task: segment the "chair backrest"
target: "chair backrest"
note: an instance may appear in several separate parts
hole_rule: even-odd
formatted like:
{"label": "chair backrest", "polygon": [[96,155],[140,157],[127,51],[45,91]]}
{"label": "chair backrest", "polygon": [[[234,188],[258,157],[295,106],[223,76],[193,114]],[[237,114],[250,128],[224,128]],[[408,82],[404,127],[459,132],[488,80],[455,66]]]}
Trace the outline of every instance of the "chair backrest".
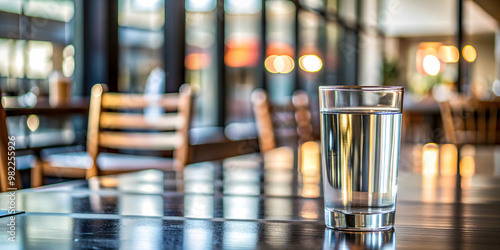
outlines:
{"label": "chair backrest", "polygon": [[262,152],[268,151],[278,146],[297,146],[297,143],[302,143],[313,139],[311,120],[311,113],[309,109],[309,99],[307,93],[303,91],[296,91],[294,94],[290,103],[282,104],[281,105],[271,104],[267,92],[262,89],[257,89],[252,92],[251,97],[258,133],[260,148]]}
{"label": "chair backrest", "polygon": [[261,152],[265,152],[270,150],[276,147],[276,144],[274,130],[272,119],[271,108],[269,102],[269,98],[266,91],[262,89],[257,89],[252,92],[251,97],[251,101],[253,105],[253,110],[255,118],[257,128],[260,150]]}
{"label": "chair backrest", "polygon": [[497,131],[498,109],[500,102],[490,101],[492,102],[473,100],[461,96],[445,101],[439,103],[446,140],[447,142],[457,144],[495,144],[497,140]]}
{"label": "chair backrest", "polygon": [[179,93],[157,94],[153,95],[143,94],[113,93],[108,92],[105,84],[97,84],[92,88],[89,112],[87,151],[93,161],[93,165],[87,172],[87,178],[98,175],[100,170],[97,161],[98,154],[105,149],[118,150],[159,151],[173,151],[175,166],[178,170],[182,169],[189,159],[189,131],[191,122],[192,94],[189,85],[181,86]]}
{"label": "chair backrest", "polygon": [[[6,117],[6,113],[4,109],[2,104],[0,104],[0,192],[14,191],[22,188],[21,181],[19,173],[15,164],[15,143],[16,145],[15,137],[9,137],[7,128]],[[0,99],[2,94],[0,90]]]}
{"label": "chair backrest", "polygon": [[310,102],[309,97],[306,91],[298,90],[293,93],[292,102],[295,109],[295,119],[297,126],[297,132],[299,139],[299,143],[303,143],[305,142],[314,140],[312,121],[312,117],[310,107]]}

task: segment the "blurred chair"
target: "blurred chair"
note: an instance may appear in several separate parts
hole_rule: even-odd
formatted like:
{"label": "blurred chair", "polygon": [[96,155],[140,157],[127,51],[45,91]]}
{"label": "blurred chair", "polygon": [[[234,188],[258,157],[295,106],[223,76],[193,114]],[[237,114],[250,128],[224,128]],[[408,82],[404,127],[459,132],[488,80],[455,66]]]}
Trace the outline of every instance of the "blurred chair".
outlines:
{"label": "blurred chair", "polygon": [[306,91],[298,90],[293,93],[292,102],[295,109],[295,119],[297,126],[297,132],[299,139],[299,144],[309,141],[315,140],[313,132],[313,126],[312,117],[310,107],[310,102],[309,97]]}
{"label": "blurred chair", "polygon": [[252,92],[251,99],[253,106],[253,110],[258,133],[259,144],[261,152],[265,152],[270,150],[279,146],[290,146],[294,147],[306,141],[314,140],[312,132],[311,115],[309,108],[309,99],[307,93],[300,90],[293,93],[292,102],[282,105],[275,105],[270,103],[268,95],[266,91],[262,89],[257,89]]}
{"label": "blurred chair", "polygon": [[[179,93],[152,95],[116,93],[106,93],[107,85],[97,84],[92,88],[90,104],[87,138],[87,152],[52,155],[46,160],[36,164],[34,171],[33,186],[43,185],[43,177],[48,176],[72,178],[89,178],[94,176],[114,174],[149,169],[158,169],[162,170],[175,169],[181,173],[189,158],[190,151],[189,140],[189,132],[191,122],[192,96],[190,87],[186,85],[182,86]],[[165,158],[169,155],[174,158]]]}
{"label": "blurred chair", "polygon": [[[6,119],[6,114],[2,104],[0,104],[0,191],[3,192],[18,190],[22,188],[20,176],[18,171],[15,165],[15,151],[9,150],[9,146],[15,149],[15,140],[10,141],[8,134]],[[0,99],[3,93],[0,90]]]}
{"label": "blurred chair", "polygon": [[495,144],[497,141],[497,131],[498,109],[500,102],[494,101],[482,101],[470,99],[463,96],[459,96],[439,103],[446,140],[447,142],[457,144]]}

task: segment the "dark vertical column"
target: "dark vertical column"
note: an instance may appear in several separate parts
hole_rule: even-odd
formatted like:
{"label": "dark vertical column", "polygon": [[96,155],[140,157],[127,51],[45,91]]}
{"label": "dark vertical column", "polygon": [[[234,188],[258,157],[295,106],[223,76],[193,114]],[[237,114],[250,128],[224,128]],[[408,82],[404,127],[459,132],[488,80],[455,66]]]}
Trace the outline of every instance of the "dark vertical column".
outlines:
{"label": "dark vertical column", "polygon": [[[459,51],[458,71],[457,80],[457,90],[459,93],[464,91],[464,76],[463,72],[465,68],[465,61],[462,56],[463,40],[463,35],[464,31],[463,26],[463,0],[457,0],[457,14],[456,18],[457,24],[457,47]],[[455,189],[455,202],[456,206],[454,207],[453,214],[455,218],[461,218],[463,213],[462,204],[461,175],[460,174],[460,161],[462,156],[461,151],[461,144],[457,145],[457,164],[456,169],[457,169]],[[457,220],[453,223],[455,228],[462,228],[463,226],[461,220]],[[454,238],[458,239],[457,245],[461,245],[461,235],[458,231],[454,236]]]}
{"label": "dark vertical column", "polygon": [[83,61],[83,75],[84,95],[89,95],[93,85],[97,83],[106,83],[111,91],[117,91],[118,67],[118,0],[109,0],[105,1],[97,0],[80,0],[83,7],[83,48],[84,52]]}
{"label": "dark vertical column", "polygon": [[110,92],[118,92],[118,82],[119,60],[119,50],[118,31],[119,27],[118,20],[118,0],[107,0],[107,9],[106,16],[107,42],[106,40],[107,58],[107,82]]}
{"label": "dark vertical column", "polygon": [[84,25],[84,0],[75,0],[74,3],[75,12],[74,17],[72,22],[74,31],[74,39],[73,43],[75,48],[75,67],[73,89],[73,94],[79,96],[84,94],[84,58],[85,53],[84,48],[84,31],[83,33]]}
{"label": "dark vertical column", "polygon": [[299,0],[294,0],[295,8],[295,15],[294,19],[295,24],[294,29],[295,52],[294,50],[295,56],[294,55],[295,67],[294,71],[295,77],[295,90],[300,89],[301,89],[300,83],[300,79],[299,72],[300,74],[299,59],[299,51],[300,53],[299,46],[299,17],[299,13],[300,7],[298,1]]}
{"label": "dark vertical column", "polygon": [[464,85],[464,81],[463,72],[465,68],[464,65],[465,61],[462,56],[463,40],[463,21],[462,23],[463,15],[463,0],[457,0],[457,17],[456,21],[457,27],[457,38],[456,36],[457,43],[457,47],[459,51],[459,57],[458,66],[457,73],[458,71],[456,87],[458,92],[463,92],[465,86]]}
{"label": "dark vertical column", "polygon": [[165,37],[164,50],[165,74],[166,92],[178,92],[180,87],[185,81],[185,69],[184,65],[185,53],[185,0],[165,0],[165,22],[164,27]]}
{"label": "dark vertical column", "polygon": [[[464,88],[464,74],[465,64],[464,66],[465,61],[462,56],[463,40],[463,0],[457,0],[457,20],[456,18],[457,24],[457,47],[459,51],[458,72],[457,80],[457,84],[456,84],[458,93],[463,92]],[[460,165],[460,158],[461,156],[460,151],[461,149],[460,145],[457,145],[458,154],[457,167],[457,172],[456,193],[457,191],[456,198],[458,202],[461,197],[461,188]]]}
{"label": "dark vertical column", "polygon": [[226,116],[227,113],[226,108],[226,85],[225,64],[224,60],[225,50],[225,19],[224,4],[224,0],[217,0],[217,6],[216,10],[217,14],[217,67],[218,89],[218,107],[219,113],[217,126],[225,126]]}
{"label": "dark vertical column", "polygon": [[266,24],[267,26],[266,17],[266,0],[261,0],[262,7],[261,16],[261,56],[260,60],[261,82],[260,87],[266,90],[267,90],[266,74],[265,63],[266,55],[267,35],[267,31]]}

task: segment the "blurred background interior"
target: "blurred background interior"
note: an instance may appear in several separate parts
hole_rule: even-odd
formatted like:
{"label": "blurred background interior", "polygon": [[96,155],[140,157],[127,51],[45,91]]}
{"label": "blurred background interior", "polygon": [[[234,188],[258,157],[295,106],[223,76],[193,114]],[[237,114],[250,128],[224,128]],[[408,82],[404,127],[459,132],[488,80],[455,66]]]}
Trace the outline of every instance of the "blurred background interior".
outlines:
{"label": "blurred background interior", "polygon": [[[24,173],[24,186],[30,186],[29,175],[35,160],[54,151],[82,151],[86,147],[89,98],[93,84],[106,83],[110,92],[135,93],[176,93],[184,82],[189,84],[194,94],[190,139],[190,144],[218,143],[247,140],[247,146],[237,150],[234,155],[255,152],[264,149],[261,138],[260,145],[252,143],[259,136],[258,113],[252,103],[264,99],[271,105],[276,141],[271,147],[286,145],[296,147],[309,140],[319,140],[318,85],[401,85],[405,87],[404,122],[401,161],[401,170],[432,175],[500,175],[500,126],[497,122],[500,91],[500,28],[500,2],[483,0],[174,0],[0,0],[0,87],[3,93],[2,104],[6,110],[9,135],[16,136],[18,168]],[[290,107],[296,110],[301,97],[306,98],[309,128],[288,131],[286,127],[287,112]],[[263,89],[262,95],[257,94],[254,101],[251,93],[257,89]],[[457,174],[457,158],[463,166]],[[293,126],[300,128],[297,116]],[[215,151],[226,150],[222,146]]]}

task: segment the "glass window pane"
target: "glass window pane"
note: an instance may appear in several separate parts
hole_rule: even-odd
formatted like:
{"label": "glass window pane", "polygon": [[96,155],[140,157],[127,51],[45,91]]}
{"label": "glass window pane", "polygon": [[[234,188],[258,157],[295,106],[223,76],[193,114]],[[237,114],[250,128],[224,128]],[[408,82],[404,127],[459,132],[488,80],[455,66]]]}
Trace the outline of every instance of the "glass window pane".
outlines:
{"label": "glass window pane", "polygon": [[24,11],[25,15],[29,16],[38,17],[46,19],[68,22],[73,18],[74,14],[74,4],[73,0],[57,0],[59,1],[51,0],[29,0],[25,2],[24,7]]}
{"label": "glass window pane", "polygon": [[295,87],[295,74],[297,66],[294,62],[295,54],[295,5],[290,1],[271,1],[267,3],[266,16],[267,37],[266,52],[266,72],[267,88],[272,102],[277,103],[285,103],[289,102]]}
{"label": "glass window pane", "polygon": [[[46,97],[49,92],[48,78],[52,71],[62,72],[71,81],[73,76],[75,65],[73,44],[74,40],[74,0],[48,1],[35,0],[19,1],[2,1],[0,3],[0,24],[0,56],[2,60],[0,64],[0,88],[9,95],[23,95],[27,93],[37,96]],[[64,50],[69,46],[73,48],[72,53],[64,54]],[[37,103],[29,102],[31,106]]]}
{"label": "glass window pane", "polygon": [[357,6],[357,1],[353,0],[338,0],[339,2],[339,9],[338,11],[341,18],[350,23],[354,23],[356,22],[357,14],[356,10]]}
{"label": "glass window pane", "polygon": [[[226,48],[224,61],[226,66],[226,106],[227,112],[226,123],[235,122],[248,122],[253,120],[252,106],[250,100],[250,95],[253,90],[260,85],[263,73],[259,67],[261,43],[261,7],[258,0],[245,1],[237,0],[226,0],[225,31],[225,48]],[[242,6],[247,6],[248,10],[243,10]],[[246,2],[240,6],[237,4]],[[232,14],[234,13],[246,13],[244,14]]]}
{"label": "glass window pane", "polygon": [[121,92],[136,92],[141,93],[145,91],[164,92],[165,86],[164,68],[162,54],[162,48],[164,44],[164,32],[163,27],[165,18],[164,15],[164,0],[139,1],[135,0],[119,0],[119,29],[118,33],[119,45],[119,66],[118,89]]}
{"label": "glass window pane", "polygon": [[[212,7],[212,11],[206,12],[196,12],[186,11],[186,56],[185,60],[186,74],[186,82],[190,84],[193,88],[197,90],[196,106],[194,110],[194,120],[195,126],[213,126],[217,125],[218,117],[218,94],[217,55],[217,36],[216,31],[217,17],[216,12]],[[192,10],[197,8],[190,7]]]}
{"label": "glass window pane", "polygon": [[378,37],[377,33],[372,31],[362,32],[361,31],[359,39],[359,64],[358,81],[359,85],[363,85],[374,86],[382,84],[382,77],[381,77],[383,57],[382,48],[382,39]]}
{"label": "glass window pane", "polygon": [[318,86],[324,84],[325,71],[323,67],[325,58],[324,57],[326,35],[326,31],[324,19],[320,15],[307,11],[301,11],[299,14],[299,58],[298,62],[300,79],[301,79],[300,87],[308,92],[312,95],[317,95]]}
{"label": "glass window pane", "polygon": [[340,59],[338,54],[339,38],[339,27],[338,23],[332,22],[327,24],[326,30],[327,34],[326,53],[326,58],[325,62],[326,70],[326,78],[325,85],[333,85],[340,84],[338,79],[339,79],[338,73],[339,67],[339,61]]}

